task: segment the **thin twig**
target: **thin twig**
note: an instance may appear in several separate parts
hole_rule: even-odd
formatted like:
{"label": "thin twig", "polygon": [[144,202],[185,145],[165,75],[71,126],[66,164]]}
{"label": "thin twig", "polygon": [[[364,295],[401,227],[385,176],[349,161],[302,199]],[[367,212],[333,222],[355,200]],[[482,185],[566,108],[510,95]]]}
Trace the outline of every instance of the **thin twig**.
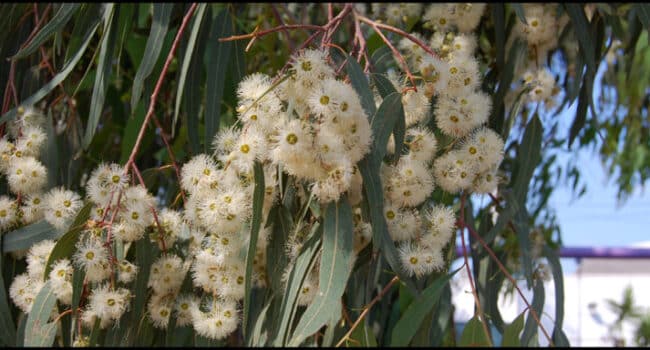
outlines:
{"label": "thin twig", "polygon": [[[403,67],[406,74],[411,83],[413,88],[417,93],[417,88],[414,77],[408,66],[407,62],[402,55],[386,37],[382,32],[380,28],[375,21],[363,21],[370,25],[391,50],[396,58],[398,59]],[[358,16],[355,12],[355,14],[361,21],[365,17]]]}
{"label": "thin twig", "polygon": [[479,298],[475,287],[473,278],[472,273],[469,266],[468,259],[468,253],[466,247],[464,235],[465,222],[464,221],[464,207],[466,196],[465,192],[461,195],[460,210],[459,221],[461,241],[463,250],[464,264],[466,268],[471,289],[475,302],[479,318],[480,318],[482,327],[490,346],[493,346],[490,333],[487,327],[487,321],[483,313]]}
{"label": "thin twig", "polygon": [[138,152],[148,124],[154,113],[156,101],[161,89],[162,83],[173,58],[183,33],[184,33],[185,29],[197,6],[197,4],[193,3],[186,14],[178,31],[175,38],[157,82],[154,90],[151,96],[148,110],[131,153],[125,165],[125,171],[128,172],[131,165],[135,163],[135,158]]}
{"label": "thin twig", "polygon": [[474,229],[468,225],[466,225],[468,230],[480,243],[490,256],[496,263],[500,269],[513,285],[516,290],[526,305],[529,311],[544,334],[548,341],[551,346],[554,346],[552,339],[542,324],[538,315],[531,305],[525,297],[522,292],[518,286],[516,281],[507,270],[498,258],[493,251]]}
{"label": "thin twig", "polygon": [[371,308],[390,290],[393,285],[399,281],[399,277],[395,276],[384,288],[369,304],[365,307],[360,315],[351,327],[350,329],[341,339],[336,345],[336,347],[340,347],[349,337],[356,328],[365,317]]}
{"label": "thin twig", "polygon": [[223,42],[255,38],[279,31],[284,31],[290,29],[307,29],[311,30],[324,31],[327,29],[322,26],[305,24],[290,24],[286,25],[282,25],[269,29],[261,31],[254,31],[248,34],[236,35],[224,38],[217,39],[221,42]]}

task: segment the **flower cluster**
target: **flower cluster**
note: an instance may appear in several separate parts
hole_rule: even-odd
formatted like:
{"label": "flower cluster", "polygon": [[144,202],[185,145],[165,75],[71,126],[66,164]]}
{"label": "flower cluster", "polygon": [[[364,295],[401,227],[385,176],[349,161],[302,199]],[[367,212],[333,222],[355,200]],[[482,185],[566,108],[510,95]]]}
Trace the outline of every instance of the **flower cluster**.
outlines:
{"label": "flower cluster", "polygon": [[[451,194],[462,191],[473,193],[487,193],[495,190],[498,182],[497,170],[503,158],[504,142],[498,134],[484,126],[491,112],[491,98],[479,90],[481,78],[479,64],[473,54],[477,46],[476,37],[469,33],[478,24],[485,5],[471,4],[432,4],[422,18],[435,30],[428,43],[433,56],[418,44],[406,37],[401,40],[399,47],[408,61],[408,65],[423,79],[416,91],[410,90],[403,95],[403,101],[406,125],[405,153],[401,154],[395,164],[383,165],[382,174],[386,204],[385,215],[393,241],[399,242],[402,265],[411,275],[422,276],[445,266],[442,256],[442,249],[452,237],[455,230],[455,215],[451,208],[439,205],[423,204],[433,191],[434,185]],[[430,101],[433,97],[437,101],[432,112],[437,130],[432,130],[428,118],[431,112]],[[440,138],[446,142],[444,149],[439,149],[435,131],[440,131]],[[409,87],[392,75],[393,84],[402,89]],[[396,152],[396,146],[391,138],[388,153]],[[417,39],[426,42],[425,38],[415,35]]]}

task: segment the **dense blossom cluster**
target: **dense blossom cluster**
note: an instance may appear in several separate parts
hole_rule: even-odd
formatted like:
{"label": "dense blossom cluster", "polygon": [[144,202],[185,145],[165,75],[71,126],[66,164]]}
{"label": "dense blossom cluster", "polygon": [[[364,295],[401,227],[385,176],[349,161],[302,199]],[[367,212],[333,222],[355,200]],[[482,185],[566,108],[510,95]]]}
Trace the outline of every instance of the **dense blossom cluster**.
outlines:
{"label": "dense blossom cluster", "polygon": [[[402,96],[406,123],[406,153],[401,154],[396,164],[385,165],[382,172],[386,202],[385,215],[392,238],[400,244],[400,253],[403,265],[408,272],[417,276],[428,274],[445,266],[441,251],[455,233],[455,215],[451,208],[439,205],[431,205],[425,202],[434,189],[434,184],[450,194],[464,191],[474,193],[487,193],[496,190],[499,177],[497,171],[503,158],[504,142],[498,134],[485,126],[491,111],[491,98],[479,90],[481,79],[479,64],[474,56],[477,45],[476,38],[471,32],[478,24],[485,5],[475,4],[431,4],[422,19],[434,32],[428,41],[429,47],[436,55],[429,54],[418,44],[404,37],[398,45],[407,60],[409,67],[423,79],[416,91],[410,89]],[[432,112],[440,138],[447,144],[441,150],[434,130],[430,129],[429,117]],[[410,87],[393,74],[392,81],[396,87],[403,89]],[[388,152],[395,152],[395,141],[391,139]],[[429,100],[436,98],[435,108],[431,111]],[[415,34],[423,43],[428,40]]]}
{"label": "dense blossom cluster", "polygon": [[[180,169],[180,187],[187,196],[182,209],[160,208],[145,186],[130,184],[127,169],[117,164],[101,164],[93,170],[85,184],[85,197],[92,206],[90,219],[81,231],[71,258],[55,260],[48,275],[43,276],[55,241],[43,240],[27,251],[27,272],[14,278],[9,294],[14,302],[24,313],[29,313],[36,295],[48,279],[60,304],[71,305],[73,269],[78,268],[85,276],[87,299],[81,311],[82,325],[90,330],[97,321],[103,329],[115,325],[130,307],[135,279],[145,272],[147,292],[147,318],[155,328],[166,329],[173,315],[177,326],[192,326],[199,336],[221,340],[238,329],[241,303],[245,293],[246,255],[250,241],[255,165],[262,164],[265,185],[261,227],[253,261],[253,284],[260,287],[268,286],[266,251],[271,228],[264,222],[279,197],[283,178],[291,178],[297,196],[308,209],[313,199],[322,205],[346,197],[353,208],[354,250],[358,254],[371,241],[372,228],[362,214],[362,176],[356,164],[368,154],[373,138],[370,122],[352,85],[338,78],[326,51],[307,49],[293,57],[289,76],[277,81],[262,73],[251,74],[238,83],[237,125],[221,129],[212,141],[213,153],[195,155]],[[497,171],[503,157],[503,139],[485,125],[491,110],[491,98],[478,90],[482,77],[474,53],[477,45],[475,36],[470,33],[479,23],[485,4],[433,4],[424,9],[422,4],[384,4],[371,7],[392,22],[406,21],[424,14],[423,20],[434,32],[428,43],[435,56],[406,38],[398,44],[413,70],[423,78],[416,90],[409,90],[394,71],[388,75],[396,90],[401,92],[406,127],[404,145],[397,145],[392,135],[380,171],[384,197],[384,214],[390,236],[398,247],[404,271],[418,278],[446,267],[443,249],[455,234],[456,220],[454,208],[434,203],[430,199],[436,186],[449,193],[487,193],[495,190],[499,178]],[[80,194],[57,187],[44,194],[47,177],[46,168],[36,159],[46,138],[41,126],[43,117],[27,111],[9,128],[9,135],[0,140],[0,169],[7,177],[10,191],[18,198],[0,197],[0,230],[5,231],[43,219],[64,233],[83,205]],[[314,223],[299,217],[285,244],[289,263],[283,275],[285,282]],[[318,293],[318,262],[301,285],[297,305],[308,305]],[[157,254],[150,266],[139,266],[126,258],[138,241]],[[536,98],[546,99],[554,93],[542,84]],[[550,78],[541,72],[526,77],[547,84]],[[84,344],[86,337],[78,333],[75,343]],[[383,101],[375,92],[377,107]]]}

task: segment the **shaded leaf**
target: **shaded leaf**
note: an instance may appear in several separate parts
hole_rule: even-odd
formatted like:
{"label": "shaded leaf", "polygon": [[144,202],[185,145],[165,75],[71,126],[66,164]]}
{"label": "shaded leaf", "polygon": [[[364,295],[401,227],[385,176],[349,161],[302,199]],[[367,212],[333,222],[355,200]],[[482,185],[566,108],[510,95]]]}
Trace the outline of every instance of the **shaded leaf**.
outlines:
{"label": "shaded leaf", "polygon": [[99,57],[93,88],[87,126],[85,132],[83,142],[83,148],[87,149],[91,142],[96,131],[103,109],[106,94],[113,64],[112,60],[117,31],[114,29],[118,23],[120,6],[118,5],[114,12],[115,4],[105,4],[104,21],[104,30],[100,46]]}
{"label": "shaded leaf", "polygon": [[78,239],[79,233],[83,230],[92,210],[93,204],[88,201],[80,210],[75,218],[74,222],[70,226],[69,230],[57,241],[50,254],[44,270],[44,280],[47,280],[50,272],[53,266],[57,260],[71,257],[75,249],[75,245]]}
{"label": "shaded leaf", "polygon": [[370,328],[366,324],[365,319],[351,334],[348,341],[347,339],[345,344],[349,347],[378,347],[377,341],[374,334]]}
{"label": "shaded leaf", "polygon": [[254,170],[255,187],[253,194],[253,208],[250,233],[250,241],[246,260],[245,291],[242,330],[243,330],[245,339],[250,336],[248,325],[249,321],[253,315],[250,315],[250,308],[252,283],[253,261],[255,257],[258,237],[262,221],[265,188],[264,177],[264,171],[261,163],[255,161]]}
{"label": "shaded leaf", "polygon": [[[39,101],[65,80],[75,67],[83,55],[94,33],[99,25],[99,21],[96,21],[91,24],[89,29],[84,36],[81,46],[71,59],[65,64],[61,71],[56,74],[48,83],[43,86],[35,93],[26,99],[20,102],[19,106],[30,106]],[[15,118],[17,113],[17,108],[12,108],[0,117],[0,124],[4,123]]]}
{"label": "shaded leaf", "polygon": [[458,345],[464,347],[488,346],[490,345],[489,341],[486,336],[481,322],[476,315],[468,321],[465,325],[459,341]]}
{"label": "shaded leaf", "polygon": [[175,127],[180,109],[182,97],[184,91],[185,81],[192,57],[203,18],[206,10],[207,4],[203,3],[198,5],[194,14],[187,46],[184,55],[180,69],[180,74],[178,80],[178,84],[176,92],[176,96],[173,121],[171,129],[173,138],[175,134]]}
{"label": "shaded leaf", "polygon": [[[529,310],[525,324],[523,333],[521,337],[521,345],[525,347],[536,346],[537,340],[538,329],[538,325],[535,319]],[[533,292],[532,309],[535,310],[537,315],[541,318],[542,313],[544,304],[545,297],[544,284],[541,282],[537,282],[533,288]]]}
{"label": "shaded leaf", "polygon": [[453,276],[456,273],[460,270],[460,268],[447,275],[442,276],[429,285],[414,301],[410,303],[393,329],[391,339],[391,346],[408,346],[411,340],[416,333],[419,325],[423,322],[425,318],[431,311],[440,298],[443,289]]}
{"label": "shaded leaf", "polygon": [[[285,292],[283,296],[280,311],[277,317],[280,321],[278,329],[273,342],[273,346],[280,346],[284,345],[286,335],[289,331],[291,315],[295,309],[298,293],[314,261],[317,252],[320,246],[320,235],[314,234],[306,241],[292,268],[287,281]],[[314,232],[320,232],[323,230],[318,230]]]}
{"label": "shaded leaf", "polygon": [[353,235],[352,209],[346,196],[342,196],[337,202],[330,202],[324,214],[321,261],[319,275],[319,292],[304,313],[297,326],[289,346],[298,346],[309,336],[316,332],[332,318],[339,319],[335,315],[341,311],[340,301],[352,269],[354,256],[352,239]]}
{"label": "shaded leaf", "polygon": [[8,296],[5,286],[4,278],[2,273],[3,269],[3,254],[0,252],[0,329],[3,329],[0,333],[0,344],[8,347],[16,345],[16,327],[12,318],[11,313]]}
{"label": "shaded leaf", "polygon": [[63,3],[52,17],[52,19],[42,27],[40,31],[32,38],[29,43],[12,57],[10,58],[13,60],[25,57],[33,53],[47,40],[54,34],[63,28],[67,22],[71,19],[74,14],[79,8],[80,4],[74,3]]}
{"label": "shaded leaf", "polygon": [[150,34],[147,40],[146,46],[144,51],[144,55],[133,80],[133,84],[130,103],[131,110],[135,110],[141,96],[144,84],[144,80],[150,75],[158,59],[164,43],[164,39],[167,33],[170,16],[174,5],[173,3],[157,3],[153,5],[153,14]]}
{"label": "shaded leaf", "polygon": [[519,337],[520,334],[523,329],[524,325],[524,320],[525,310],[511,323],[506,326],[504,330],[501,347],[520,347],[521,343]]}
{"label": "shaded leaf", "polygon": [[37,222],[20,228],[4,235],[3,240],[3,253],[11,252],[15,251],[28,249],[36,243],[46,239],[56,239],[62,234],[44,219]]}
{"label": "shaded leaf", "polygon": [[597,68],[594,54],[595,52],[595,45],[589,27],[589,22],[583,8],[583,4],[573,3],[565,3],[564,6],[570,18],[576,34],[581,51],[589,70],[595,73]]}
{"label": "shaded leaf", "polygon": [[527,21],[525,16],[525,12],[523,8],[523,5],[519,3],[512,3],[509,5],[511,5],[517,16],[521,22],[527,25]]}
{"label": "shaded leaf", "polygon": [[350,79],[351,84],[359,96],[361,101],[361,104],[367,116],[370,118],[375,115],[376,108],[373,96],[366,76],[363,70],[353,57],[349,56],[346,65],[346,70]]}
{"label": "shaded leaf", "polygon": [[37,295],[35,299],[31,310],[27,317],[25,328],[24,346],[29,347],[38,346],[43,347],[52,345],[56,334],[57,327],[57,323],[48,323],[49,318],[56,303],[56,297],[52,288],[50,281],[47,281]]}
{"label": "shaded leaf", "polygon": [[564,305],[565,301],[564,294],[564,283],[562,266],[558,257],[558,254],[549,247],[545,245],[542,250],[543,255],[545,256],[551,268],[554,283],[555,307],[554,328],[552,338],[556,346],[570,346],[566,335],[562,332],[564,313]]}
{"label": "shaded leaf", "polygon": [[219,42],[219,38],[227,37],[231,35],[232,31],[232,21],[230,13],[227,9],[223,9],[212,22],[212,26],[206,51],[208,59],[206,63],[207,69],[206,105],[205,110],[205,140],[204,149],[207,153],[211,146],[212,141],[219,128],[221,111],[221,105],[224,89],[226,70],[232,46],[232,42]]}
{"label": "shaded leaf", "polygon": [[541,159],[542,129],[542,125],[538,115],[535,115],[528,124],[525,131],[519,148],[517,154],[518,171],[514,180],[513,189],[514,195],[521,208],[524,204],[527,197],[528,187],[534,171]]}

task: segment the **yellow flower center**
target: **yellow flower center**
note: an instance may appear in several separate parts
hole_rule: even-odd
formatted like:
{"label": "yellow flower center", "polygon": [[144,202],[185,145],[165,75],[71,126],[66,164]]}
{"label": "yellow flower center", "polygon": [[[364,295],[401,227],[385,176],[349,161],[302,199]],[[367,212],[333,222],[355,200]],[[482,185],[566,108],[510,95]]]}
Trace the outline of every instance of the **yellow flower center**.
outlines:
{"label": "yellow flower center", "polygon": [[286,140],[289,144],[293,145],[297,143],[298,139],[296,135],[293,133],[287,135]]}
{"label": "yellow flower center", "polygon": [[417,257],[411,257],[409,260],[410,263],[414,265],[418,263],[418,261]]}
{"label": "yellow flower center", "polygon": [[391,220],[395,218],[395,213],[391,210],[390,210],[386,212],[386,217]]}
{"label": "yellow flower center", "polygon": [[114,306],[116,302],[115,300],[111,298],[112,299],[108,299],[107,302],[107,304],[110,306]]}
{"label": "yellow flower center", "polygon": [[319,101],[322,105],[326,105],[328,104],[330,99],[327,95],[324,95],[320,97]]}
{"label": "yellow flower center", "polygon": [[112,182],[116,184],[120,182],[120,176],[118,175],[113,175],[111,181],[112,179]]}
{"label": "yellow flower center", "polygon": [[250,150],[250,149],[249,145],[245,144],[240,147],[240,151],[245,154],[247,154]]}

